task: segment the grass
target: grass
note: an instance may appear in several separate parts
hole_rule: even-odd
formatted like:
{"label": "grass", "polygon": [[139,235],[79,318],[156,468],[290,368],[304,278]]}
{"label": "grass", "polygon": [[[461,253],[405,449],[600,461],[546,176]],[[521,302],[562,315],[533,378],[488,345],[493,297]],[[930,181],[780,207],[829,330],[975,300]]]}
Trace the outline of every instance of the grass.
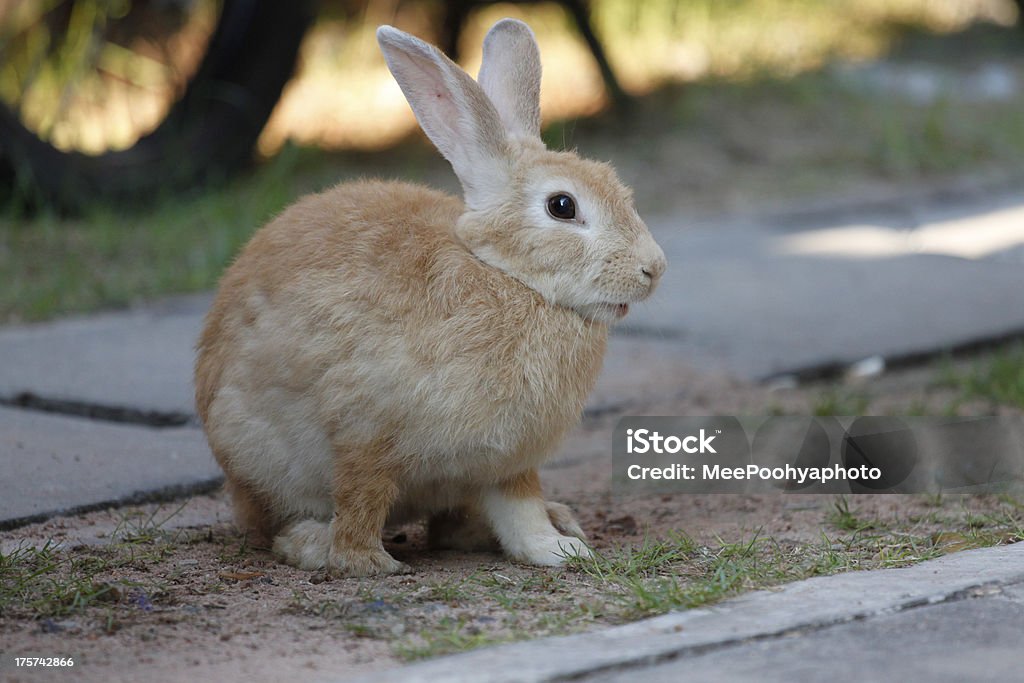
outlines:
{"label": "grass", "polygon": [[471,620],[464,617],[455,619],[446,617],[430,628],[421,630],[416,639],[399,642],[394,645],[393,650],[398,657],[406,661],[410,661],[446,655],[519,639],[511,635],[502,637],[489,634],[472,624]]}
{"label": "grass", "polygon": [[[180,535],[164,531],[164,525],[184,508],[186,502],[165,515],[159,505],[149,514],[123,515],[112,535],[111,544],[103,546],[75,548],[69,551],[51,542],[38,546],[19,546],[6,553],[0,552],[0,614],[35,619],[58,619],[84,613],[92,607],[103,606],[110,615],[113,606],[119,603],[137,609],[150,610],[153,600],[166,593],[166,584],[160,579],[137,581],[125,579],[120,574],[129,569],[144,570],[171,555],[181,540]],[[113,619],[107,619],[108,624],[113,625]]]}
{"label": "grass", "polygon": [[[48,544],[40,548],[20,547],[6,554],[0,553],[0,612],[10,616],[28,617],[34,619],[58,619],[84,613],[90,608],[101,606],[108,608],[115,603],[126,603],[141,609],[150,609],[153,600],[165,591],[159,582],[144,582],[124,580],[102,580],[99,576],[108,575],[123,567],[138,563],[140,559],[134,552],[121,555],[108,552],[63,553]],[[146,562],[154,562],[154,556],[147,556]]]}
{"label": "grass", "polygon": [[291,179],[303,162],[298,153],[286,152],[248,179],[206,194],[160,200],[152,210],[96,206],[82,217],[66,219],[49,212],[29,218],[12,215],[0,220],[0,279],[6,283],[0,290],[0,319],[40,320],[58,313],[124,305],[169,293],[182,293],[210,289],[230,260],[255,229],[294,198],[301,191]]}
{"label": "grass", "polygon": [[841,386],[831,386],[821,391],[812,401],[811,411],[814,416],[853,416],[865,414],[870,404],[870,397],[861,390],[856,390]]}
{"label": "grass", "polygon": [[859,532],[880,527],[879,523],[875,520],[864,520],[857,516],[850,508],[848,499],[844,496],[841,496],[833,502],[833,508],[829,513],[827,517],[827,522],[834,527],[844,531]]}
{"label": "grass", "polygon": [[994,406],[1002,405],[1024,410],[1024,343],[1017,342],[980,357],[964,367],[954,365],[952,361],[947,361],[938,372],[937,385],[955,390],[964,401],[980,400]]}
{"label": "grass", "polygon": [[[1024,341],[1012,341],[1001,346],[962,358],[948,355],[908,373],[920,373],[921,377],[900,379],[900,372],[884,374],[874,380],[849,384],[842,380],[809,387],[807,406],[795,409],[799,413],[806,409],[818,416],[838,416],[875,415],[932,417],[984,416],[1024,410]],[[774,414],[792,414],[794,408],[775,405],[765,410]],[[906,395],[907,382],[914,383],[914,395]]]}

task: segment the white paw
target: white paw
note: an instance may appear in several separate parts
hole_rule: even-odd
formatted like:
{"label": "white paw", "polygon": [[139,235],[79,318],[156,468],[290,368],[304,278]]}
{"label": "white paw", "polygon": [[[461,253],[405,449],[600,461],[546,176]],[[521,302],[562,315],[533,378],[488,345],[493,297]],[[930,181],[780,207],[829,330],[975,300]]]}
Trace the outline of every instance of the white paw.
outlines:
{"label": "white paw", "polygon": [[530,564],[544,566],[558,566],[564,564],[568,558],[577,557],[587,558],[591,556],[591,552],[584,542],[577,538],[555,534],[534,535],[525,539],[521,547],[509,553],[514,559]]}
{"label": "white paw", "polygon": [[284,559],[286,563],[304,570],[311,570],[322,569],[327,565],[332,539],[329,523],[312,520],[304,520],[292,524],[276,537],[273,544],[273,551]]}

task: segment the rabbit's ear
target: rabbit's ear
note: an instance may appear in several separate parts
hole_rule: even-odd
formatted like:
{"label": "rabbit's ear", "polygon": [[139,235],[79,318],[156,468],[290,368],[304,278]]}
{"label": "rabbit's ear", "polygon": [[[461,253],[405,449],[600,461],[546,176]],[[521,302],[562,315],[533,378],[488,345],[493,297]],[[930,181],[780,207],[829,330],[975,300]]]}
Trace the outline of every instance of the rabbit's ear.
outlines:
{"label": "rabbit's ear", "polygon": [[510,152],[506,133],[494,105],[476,82],[457,65],[432,46],[390,26],[381,26],[377,31],[377,39],[389,69],[402,89],[421,127],[442,154],[451,164],[464,189],[466,202],[471,208],[479,206],[507,185]]}
{"label": "rabbit's ear", "polygon": [[479,84],[494,104],[509,135],[513,137],[539,139],[541,119],[540,108],[541,63],[539,49],[531,29],[524,22],[507,18],[496,23],[490,30],[484,40],[482,65],[478,77]]}

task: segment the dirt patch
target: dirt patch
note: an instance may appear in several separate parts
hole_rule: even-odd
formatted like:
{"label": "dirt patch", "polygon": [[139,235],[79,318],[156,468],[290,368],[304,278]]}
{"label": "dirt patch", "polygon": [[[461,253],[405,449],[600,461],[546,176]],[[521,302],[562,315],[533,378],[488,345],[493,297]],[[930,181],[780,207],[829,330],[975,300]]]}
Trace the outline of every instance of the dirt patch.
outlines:
{"label": "dirt patch", "polygon": [[[548,496],[573,506],[600,557],[560,571],[514,565],[496,554],[428,551],[421,526],[387,530],[386,545],[396,558],[413,566],[415,574],[377,579],[336,579],[283,566],[267,550],[251,547],[232,525],[229,504],[222,494],[194,497],[180,505],[140,506],[52,520],[1,534],[3,673],[11,680],[38,680],[39,670],[13,669],[13,656],[73,656],[74,671],[48,671],[51,678],[71,680],[307,680],[385,668],[410,660],[506,641],[588,630],[674,609],[704,604],[748,590],[814,575],[855,569],[905,565],[951,551],[1021,539],[1021,506],[1006,498],[956,496],[768,496],[692,495],[615,498],[611,493],[610,433],[619,414],[607,413],[584,421],[543,473]],[[938,411],[988,411],[988,404],[963,400],[955,387],[936,388],[934,369],[899,372],[870,382],[775,391],[695,374],[682,395],[630,407],[630,414],[806,413],[828,407],[890,412],[925,406]]]}

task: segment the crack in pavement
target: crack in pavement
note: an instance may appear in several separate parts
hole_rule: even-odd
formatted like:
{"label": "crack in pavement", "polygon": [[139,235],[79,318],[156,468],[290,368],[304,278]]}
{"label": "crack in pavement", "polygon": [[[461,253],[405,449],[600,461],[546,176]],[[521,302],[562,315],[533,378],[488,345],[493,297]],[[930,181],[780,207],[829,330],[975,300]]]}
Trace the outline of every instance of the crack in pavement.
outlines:
{"label": "crack in pavement", "polygon": [[199,423],[194,415],[180,412],[166,412],[133,408],[123,406],[107,405],[75,400],[50,398],[26,391],[7,397],[0,397],[0,406],[5,406],[47,413],[83,417],[99,421],[149,426],[157,428],[176,427],[191,425],[195,426]]}
{"label": "crack in pavement", "polygon": [[174,484],[150,490],[137,491],[126,496],[81,505],[58,511],[50,511],[9,519],[0,519],[0,531],[7,531],[31,524],[42,522],[61,516],[73,516],[96,511],[141,504],[174,502],[183,498],[212,492],[218,489],[224,482],[223,475],[185,484]]}

